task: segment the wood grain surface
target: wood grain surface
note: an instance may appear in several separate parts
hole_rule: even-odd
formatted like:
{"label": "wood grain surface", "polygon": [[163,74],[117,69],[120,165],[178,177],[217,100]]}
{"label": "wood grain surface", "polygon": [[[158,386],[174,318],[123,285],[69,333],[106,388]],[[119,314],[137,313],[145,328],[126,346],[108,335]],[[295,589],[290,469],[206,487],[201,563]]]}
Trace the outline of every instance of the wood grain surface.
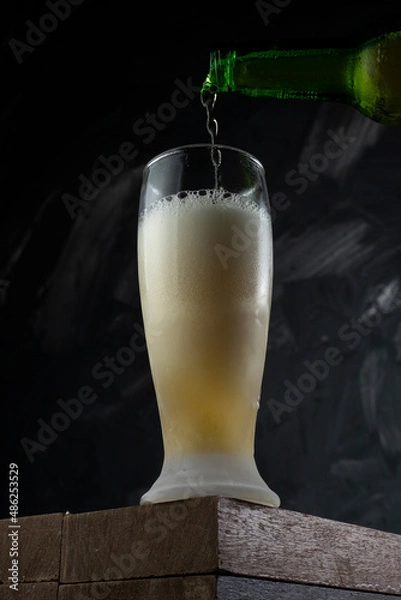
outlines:
{"label": "wood grain surface", "polygon": [[[60,562],[60,551],[63,513],[56,513],[18,518],[18,545],[19,577],[21,582],[54,581],[59,580]],[[10,538],[8,534],[13,530],[9,518],[0,521],[0,575],[0,582],[8,583],[8,569],[11,565],[11,558],[9,558]]]}
{"label": "wood grain surface", "polygon": [[219,576],[217,583],[217,599],[220,600],[334,600],[390,600],[388,595],[367,592],[346,590],[301,584],[266,581],[258,579],[224,576]]}
{"label": "wood grain surface", "polygon": [[0,585],[0,600],[58,600],[58,583],[56,582],[48,583],[50,582],[44,582],[40,583],[23,583],[18,585],[18,591],[15,591],[9,588],[7,584]]}
{"label": "wood grain surface", "polygon": [[221,498],[218,505],[219,531],[219,570],[232,573],[269,578],[278,580],[309,583],[342,588],[401,595],[401,536],[290,511],[262,507],[242,502]]}
{"label": "wood grain surface", "polygon": [[61,571],[61,582],[70,583],[193,574],[225,573],[331,587],[401,595],[401,536],[282,509],[271,509],[257,505],[225,498],[210,497],[177,502],[71,515],[65,518]]}
{"label": "wood grain surface", "polygon": [[107,600],[216,600],[216,578],[212,576],[190,576],[186,577],[179,577],[148,579],[126,581],[104,582],[98,582],[90,584],[80,584],[60,585],[58,600],[92,600],[96,598],[107,598]]}
{"label": "wood grain surface", "polygon": [[137,578],[142,577],[207,573],[216,572],[218,545],[217,498],[212,497],[155,505],[138,506],[66,516],[65,521],[61,562],[61,576],[60,581],[64,583]]}
{"label": "wood grain surface", "polygon": [[[286,510],[269,508],[228,498],[209,497],[155,505],[136,506],[89,513],[44,515],[19,519],[21,526],[20,546],[21,550],[20,583],[22,589],[26,582],[60,582],[60,600],[79,600],[72,592],[91,594],[83,597],[96,597],[107,587],[109,598],[158,598],[162,578],[166,579],[164,597],[207,600],[212,588],[210,582],[222,577],[219,589],[223,599],[233,600],[228,590],[234,585],[239,599],[263,597],[266,589],[270,597],[279,590],[278,596],[287,600],[325,598],[336,600],[361,597],[367,600],[375,593],[374,600],[380,600],[378,594],[401,596],[401,536],[394,534]],[[3,583],[0,587],[0,600],[10,597],[7,583],[7,560],[2,560]],[[0,522],[2,537],[2,556],[7,558],[7,536],[8,520]],[[42,600],[52,600],[53,586],[43,588]],[[36,599],[37,589],[34,585],[26,589]],[[342,591],[362,593],[356,596],[333,593]],[[317,586],[325,590],[317,597]],[[205,591],[199,592],[201,580]],[[146,578],[154,583],[145,583]]]}

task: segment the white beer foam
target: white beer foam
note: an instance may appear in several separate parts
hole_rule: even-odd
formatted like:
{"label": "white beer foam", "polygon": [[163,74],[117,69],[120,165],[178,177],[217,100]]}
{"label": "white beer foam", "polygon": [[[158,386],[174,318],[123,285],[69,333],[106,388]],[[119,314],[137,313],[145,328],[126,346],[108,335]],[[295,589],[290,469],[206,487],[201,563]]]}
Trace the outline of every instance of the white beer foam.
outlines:
{"label": "white beer foam", "polygon": [[222,209],[237,209],[246,211],[250,213],[262,215],[269,220],[269,215],[266,206],[259,206],[256,201],[248,197],[222,189],[210,189],[207,188],[198,190],[185,190],[181,191],[176,194],[168,195],[156,201],[149,207],[144,210],[141,216],[143,219],[147,214],[157,210],[162,210],[170,213],[170,214],[179,210],[180,212],[197,208],[207,208],[213,205],[217,205]]}

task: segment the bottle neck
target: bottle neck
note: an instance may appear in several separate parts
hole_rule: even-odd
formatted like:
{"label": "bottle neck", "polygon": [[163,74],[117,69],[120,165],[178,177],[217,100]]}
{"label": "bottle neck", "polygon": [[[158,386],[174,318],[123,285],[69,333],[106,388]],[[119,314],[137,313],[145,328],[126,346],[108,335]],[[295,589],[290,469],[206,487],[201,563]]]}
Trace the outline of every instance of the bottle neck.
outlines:
{"label": "bottle neck", "polygon": [[209,73],[204,84],[204,88],[217,93],[222,92],[237,92],[252,96],[268,96],[278,98],[334,100],[346,100],[352,87],[352,74],[355,51],[347,49],[313,49],[311,50],[269,50],[237,56],[236,51],[230,51],[224,54],[213,52],[211,56]]}

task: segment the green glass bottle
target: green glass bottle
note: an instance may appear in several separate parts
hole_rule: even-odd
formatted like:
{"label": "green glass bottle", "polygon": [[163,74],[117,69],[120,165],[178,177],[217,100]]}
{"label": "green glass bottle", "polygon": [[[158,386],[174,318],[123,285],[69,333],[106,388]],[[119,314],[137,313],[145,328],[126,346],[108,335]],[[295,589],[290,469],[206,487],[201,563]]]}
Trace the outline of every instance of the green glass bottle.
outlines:
{"label": "green glass bottle", "polygon": [[303,99],[342,102],[348,103],[373,120],[390,125],[401,125],[401,30],[377,37],[355,48],[282,50],[274,49],[240,55],[235,50],[224,53],[212,52],[210,59],[210,69],[202,88],[206,92],[236,92],[252,96],[266,96],[283,99]]}

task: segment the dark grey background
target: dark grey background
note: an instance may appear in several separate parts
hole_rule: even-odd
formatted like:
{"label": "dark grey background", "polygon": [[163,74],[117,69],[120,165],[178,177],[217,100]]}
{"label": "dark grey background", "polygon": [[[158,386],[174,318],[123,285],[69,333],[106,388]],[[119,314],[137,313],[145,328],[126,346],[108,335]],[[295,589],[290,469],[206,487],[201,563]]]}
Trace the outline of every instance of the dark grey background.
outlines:
{"label": "dark grey background", "polygon": [[[94,365],[117,352],[138,331],[138,347],[143,347],[135,252],[138,197],[143,166],[156,153],[181,144],[207,141],[204,112],[196,95],[168,121],[144,133],[140,121],[170,100],[178,85],[203,83],[211,48],[283,45],[346,46],[392,27],[401,20],[400,2],[360,3],[292,1],[265,24],[254,1],[224,2],[104,3],[85,0],[18,64],[9,42],[13,38],[25,42],[28,19],[36,24],[49,9],[44,2],[28,1],[0,6],[2,90],[0,119],[1,237],[1,353],[3,410],[7,410],[8,453],[4,462],[20,465],[20,515],[67,510],[77,512],[135,504],[159,473],[163,454],[157,408],[145,349],[137,351],[134,362],[105,389],[91,375]],[[245,98],[232,95],[219,98],[216,109],[220,125],[219,141],[249,150],[264,163],[271,198],[284,198],[286,209],[278,212],[274,222],[275,274],[269,348],[256,441],[256,458],[261,473],[282,499],[282,507],[401,533],[401,316],[400,305],[401,130],[374,123],[346,105]],[[80,174],[90,179],[104,158],[117,153],[122,143],[131,141],[138,153],[77,215],[68,212],[64,194],[79,198]],[[98,397],[51,442],[31,449],[30,460],[20,440],[38,441],[39,428],[61,410],[58,401],[73,399],[84,385],[92,386]],[[298,164],[323,166],[319,157],[333,133],[342,137],[343,152],[302,184],[295,182]],[[305,362],[323,361],[327,348],[336,348],[338,362],[313,381]],[[309,387],[312,391],[285,397],[288,386]]]}

